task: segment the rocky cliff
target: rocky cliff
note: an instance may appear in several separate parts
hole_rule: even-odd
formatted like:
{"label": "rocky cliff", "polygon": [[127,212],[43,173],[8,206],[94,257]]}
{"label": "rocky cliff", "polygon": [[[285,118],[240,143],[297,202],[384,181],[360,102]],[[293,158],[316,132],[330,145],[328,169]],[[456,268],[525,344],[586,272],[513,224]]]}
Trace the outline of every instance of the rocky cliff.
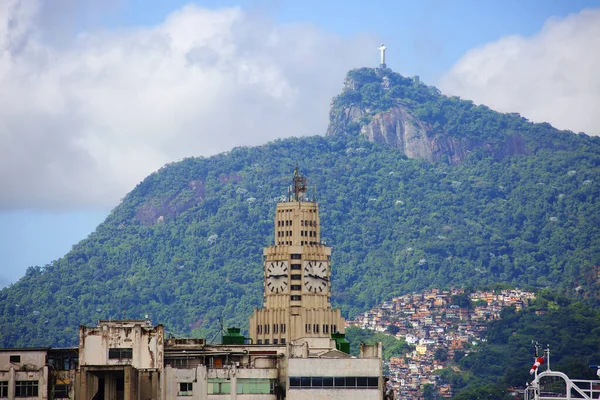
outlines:
{"label": "rocky cliff", "polygon": [[[450,133],[448,127],[444,125],[449,118],[440,118],[447,110],[439,109],[436,115],[425,115],[429,121],[418,118],[419,107],[411,97],[425,91],[431,96],[449,100],[434,88],[424,85],[417,81],[402,77],[388,69],[363,69],[351,71],[346,78],[343,92],[332,101],[329,126],[326,135],[330,136],[344,134],[360,134],[372,142],[384,143],[400,151],[408,157],[425,159],[431,162],[445,162],[451,164],[460,164],[472,150],[481,148],[492,152],[497,159],[516,154],[529,154],[524,139],[520,134],[500,132],[489,138],[479,135],[462,135],[458,132]],[[448,102],[449,109],[453,102]],[[469,102],[464,102],[476,108]]]}

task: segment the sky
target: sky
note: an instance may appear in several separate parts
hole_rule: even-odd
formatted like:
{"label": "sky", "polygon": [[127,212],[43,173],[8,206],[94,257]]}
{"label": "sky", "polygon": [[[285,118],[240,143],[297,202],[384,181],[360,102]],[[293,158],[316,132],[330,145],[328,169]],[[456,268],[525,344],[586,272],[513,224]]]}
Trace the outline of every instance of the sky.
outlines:
{"label": "sky", "polygon": [[345,73],[351,68],[378,66],[380,43],[387,45],[387,66],[406,76],[419,75],[423,82],[439,87],[445,94],[461,96],[503,112],[516,112],[536,122],[546,121],[561,129],[600,135],[600,20],[600,0],[506,0],[501,2],[473,0],[268,1],[90,0],[0,0],[0,254],[0,287],[16,282],[31,265],[44,265],[65,255],[73,245],[88,236],[135,185],[164,164],[192,156],[209,156],[242,145],[259,145],[278,138],[325,134],[330,100],[341,90]]}

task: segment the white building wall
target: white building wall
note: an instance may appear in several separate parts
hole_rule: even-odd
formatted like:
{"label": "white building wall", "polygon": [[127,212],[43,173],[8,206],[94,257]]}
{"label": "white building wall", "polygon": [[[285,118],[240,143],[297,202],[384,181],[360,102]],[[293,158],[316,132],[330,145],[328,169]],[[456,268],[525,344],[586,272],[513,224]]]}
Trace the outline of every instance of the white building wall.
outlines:
{"label": "white building wall", "polygon": [[[278,379],[278,370],[275,368],[258,368],[240,369],[236,368],[208,369],[201,365],[196,368],[188,369],[172,368],[170,365],[165,367],[163,375],[163,400],[276,400],[275,394],[237,394],[237,378],[243,378],[270,379]],[[230,379],[231,394],[208,395],[208,378]],[[179,386],[180,382],[193,382],[192,396],[178,396]]]}
{"label": "white building wall", "polygon": [[287,391],[287,395],[286,400],[345,400],[381,400],[383,397],[379,390],[365,389],[344,390],[334,389],[330,390],[312,389],[293,389]]}
{"label": "white building wall", "polygon": [[290,358],[288,361],[288,375],[301,377],[316,376],[381,376],[381,359],[377,358],[369,358],[365,359],[355,358],[341,358],[337,359],[315,358]]}
{"label": "white building wall", "polygon": [[[382,373],[381,359],[377,358],[368,358],[364,359],[358,358],[329,359],[323,358],[290,358],[288,361],[288,376],[297,377],[380,377]],[[287,387],[287,400],[331,399],[348,400],[380,400],[382,397],[382,383],[380,380],[378,389],[334,389],[290,388],[288,378]]]}

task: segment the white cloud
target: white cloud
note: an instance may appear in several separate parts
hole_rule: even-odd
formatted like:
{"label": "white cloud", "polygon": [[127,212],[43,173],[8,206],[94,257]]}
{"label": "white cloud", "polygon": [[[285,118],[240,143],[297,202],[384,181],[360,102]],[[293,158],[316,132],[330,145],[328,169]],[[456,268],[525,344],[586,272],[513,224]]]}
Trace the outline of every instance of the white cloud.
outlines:
{"label": "white cloud", "polygon": [[165,163],[188,156],[209,155],[241,145],[255,145],[280,137],[322,134],[326,130],[329,101],[341,88],[345,72],[350,68],[370,64],[376,55],[374,39],[365,37],[343,38],[321,31],[312,25],[278,25],[255,14],[248,14],[238,8],[212,10],[189,6],[173,12],[158,26],[85,32],[70,41],[44,40],[44,26],[56,26],[55,22],[44,24],[40,4],[29,0],[6,0],[0,3],[0,181],[0,209],[30,208],[111,207],[139,181]]}
{"label": "white cloud", "polygon": [[600,9],[588,9],[561,19],[553,18],[547,20],[542,30],[531,37],[509,36],[471,51],[461,58],[441,80],[441,89],[446,93],[460,96],[505,112],[517,112],[536,122],[546,121],[559,128],[585,132],[592,135],[600,135],[600,51]]}

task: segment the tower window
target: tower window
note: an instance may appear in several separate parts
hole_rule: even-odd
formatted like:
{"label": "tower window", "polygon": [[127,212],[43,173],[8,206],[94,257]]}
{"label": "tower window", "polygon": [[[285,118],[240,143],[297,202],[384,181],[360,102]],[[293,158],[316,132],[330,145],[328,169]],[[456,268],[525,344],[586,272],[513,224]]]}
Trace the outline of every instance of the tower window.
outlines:
{"label": "tower window", "polygon": [[291,264],[291,269],[294,270],[301,270],[301,264]]}
{"label": "tower window", "polygon": [[301,285],[291,285],[291,290],[301,290]]}
{"label": "tower window", "polygon": [[290,297],[292,301],[300,301],[301,299],[301,295],[291,295]]}
{"label": "tower window", "polygon": [[301,275],[299,274],[292,274],[291,276],[291,280],[301,280]]}
{"label": "tower window", "polygon": [[300,254],[291,254],[291,259],[302,259],[302,255]]}

